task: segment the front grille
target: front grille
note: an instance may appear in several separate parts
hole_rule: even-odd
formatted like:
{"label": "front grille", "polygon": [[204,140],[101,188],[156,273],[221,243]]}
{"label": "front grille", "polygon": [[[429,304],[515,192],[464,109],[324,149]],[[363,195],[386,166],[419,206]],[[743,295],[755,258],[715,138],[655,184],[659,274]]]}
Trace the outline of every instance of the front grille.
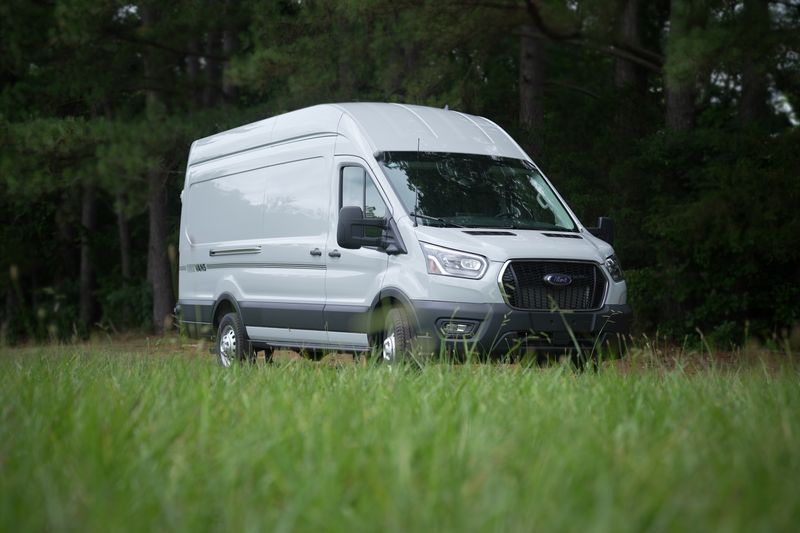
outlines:
{"label": "front grille", "polygon": [[[606,287],[606,278],[595,263],[582,262],[534,261],[515,260],[509,263],[502,276],[502,285],[509,305],[516,308],[534,310],[550,310],[554,305],[563,310],[586,310],[598,308],[602,305]],[[543,279],[549,274],[559,274],[569,276],[573,281],[567,286],[552,286]]]}

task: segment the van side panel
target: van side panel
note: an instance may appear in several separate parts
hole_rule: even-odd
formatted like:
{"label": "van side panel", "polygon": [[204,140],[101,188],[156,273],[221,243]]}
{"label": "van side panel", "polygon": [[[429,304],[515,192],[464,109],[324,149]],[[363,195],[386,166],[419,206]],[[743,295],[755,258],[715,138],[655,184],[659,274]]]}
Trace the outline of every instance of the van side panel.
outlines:
{"label": "van side panel", "polygon": [[[328,228],[329,202],[327,172],[328,165],[325,158],[319,156],[290,162],[269,167],[266,172],[266,189],[264,197],[264,211],[262,235],[275,245],[285,241],[291,242],[301,247],[304,240],[315,243],[327,234]],[[301,259],[305,260],[312,248],[309,248]]]}
{"label": "van side panel", "polygon": [[[186,277],[191,276],[191,293],[181,292],[181,299],[211,305],[224,293],[230,293],[239,304],[244,322],[253,340],[262,340],[261,335],[289,326],[300,320],[294,328],[323,331],[325,272],[324,255],[329,224],[330,192],[330,175],[335,137],[324,135],[217,158],[192,168],[183,208],[186,243],[180,254]],[[316,248],[321,253],[311,255]],[[292,324],[286,322],[293,316]]]}
{"label": "van side panel", "polygon": [[188,207],[191,221],[190,235],[194,245],[205,246],[218,243],[246,242],[259,239],[262,221],[262,205],[266,183],[258,169],[192,184],[189,191],[190,203]]}

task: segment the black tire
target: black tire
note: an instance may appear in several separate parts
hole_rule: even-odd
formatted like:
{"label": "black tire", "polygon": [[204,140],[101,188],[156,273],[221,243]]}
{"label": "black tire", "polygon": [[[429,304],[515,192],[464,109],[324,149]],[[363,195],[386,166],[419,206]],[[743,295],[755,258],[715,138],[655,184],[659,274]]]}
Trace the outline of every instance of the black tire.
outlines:
{"label": "black tire", "polygon": [[217,333],[216,342],[216,355],[217,361],[221,366],[228,367],[235,362],[252,362],[255,358],[254,353],[250,342],[247,336],[245,327],[237,313],[227,313],[220,321]]}
{"label": "black tire", "polygon": [[414,335],[409,316],[407,312],[401,307],[392,307],[387,314],[384,325],[383,338],[383,343],[381,347],[380,354],[382,362],[389,364],[393,364],[401,362],[408,356],[413,348]]}

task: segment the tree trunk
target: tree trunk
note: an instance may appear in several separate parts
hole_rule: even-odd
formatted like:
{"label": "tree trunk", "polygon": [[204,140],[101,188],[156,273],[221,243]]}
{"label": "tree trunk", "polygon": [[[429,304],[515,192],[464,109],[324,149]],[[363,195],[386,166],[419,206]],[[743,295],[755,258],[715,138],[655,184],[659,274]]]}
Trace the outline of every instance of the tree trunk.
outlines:
{"label": "tree trunk", "polygon": [[202,105],[201,90],[201,85],[199,80],[200,74],[200,63],[198,55],[196,55],[199,50],[198,38],[193,36],[188,39],[187,46],[188,50],[193,53],[186,56],[186,72],[190,94],[189,99],[190,109],[196,109]]}
{"label": "tree trunk", "polygon": [[520,123],[527,133],[528,142],[524,143],[527,151],[534,157],[541,153],[543,141],[544,112],[545,56],[544,48],[545,44],[544,37],[538,32],[527,26],[522,28],[520,46],[519,85],[519,117]]}
{"label": "tree trunk", "polygon": [[60,199],[55,215],[56,240],[59,251],[60,268],[56,270],[57,274],[56,285],[60,286],[67,280],[74,280],[78,273],[78,264],[76,250],[79,239],[76,229],[78,227],[77,218],[78,204],[75,192],[72,188],[64,191]]}
{"label": "tree trunk", "polygon": [[[148,277],[152,289],[153,307],[152,321],[156,333],[163,333],[173,310],[173,294],[170,267],[167,256],[168,225],[167,200],[167,173],[159,166],[155,166],[147,171],[148,210],[149,218]],[[163,108],[160,93],[149,89],[146,99],[149,117],[154,115],[151,111]],[[152,6],[143,3],[142,8],[143,29],[151,26],[154,16]],[[153,75],[155,61],[154,52],[150,51],[144,58],[145,75],[149,77]]]}
{"label": "tree trunk", "polygon": [[5,298],[5,307],[4,314],[0,323],[0,340],[4,343],[12,341],[11,336],[14,324],[12,322],[16,305],[15,304],[14,291],[13,287],[9,285],[6,291]]}
{"label": "tree trunk", "polygon": [[148,254],[153,300],[153,325],[157,333],[163,333],[168,326],[173,310],[174,303],[172,285],[172,278],[167,253],[168,240],[167,209],[167,192],[165,174],[159,169],[151,169],[148,174],[149,226],[149,245]]}
{"label": "tree trunk", "polygon": [[339,29],[338,35],[340,36],[337,43],[337,58],[338,62],[337,67],[337,82],[340,100],[349,101],[356,98],[356,76],[354,64],[354,45],[352,37],[356,32],[354,25],[346,14],[342,14],[336,18],[335,24]]}
{"label": "tree trunk", "polygon": [[[622,45],[629,45],[635,47],[640,47],[639,24],[639,0],[623,0],[617,22],[617,41]],[[626,58],[615,57],[615,84],[617,88],[632,88],[640,90],[643,86],[645,73],[641,66]]]}
{"label": "tree trunk", "polygon": [[744,30],[745,55],[742,73],[742,89],[739,109],[741,124],[748,125],[762,122],[769,116],[767,102],[768,98],[767,77],[764,58],[768,51],[764,49],[765,37],[770,32],[770,18],[768,4],[763,0],[745,0],[742,16],[742,23]]}
{"label": "tree trunk", "polygon": [[[617,101],[615,122],[620,134],[627,137],[634,137],[640,132],[642,119],[640,108],[646,88],[646,72],[642,66],[627,58],[615,57],[615,84],[619,93]],[[637,48],[641,46],[639,25],[639,0],[622,0],[616,24],[616,40],[622,48],[626,46]]]}
{"label": "tree trunk", "polygon": [[695,100],[696,94],[693,82],[686,82],[678,84],[671,84],[668,82],[665,92],[666,106],[666,111],[665,122],[668,129],[675,131],[688,131],[693,127],[695,116]]}
{"label": "tree trunk", "polygon": [[225,29],[222,36],[222,47],[225,60],[223,63],[221,76],[222,82],[222,92],[225,103],[232,104],[236,102],[238,95],[237,89],[231,82],[228,75],[228,71],[230,67],[231,58],[239,46],[238,33],[238,26],[234,17],[239,8],[237,0],[226,0],[225,5],[225,11],[226,15],[225,24]]}
{"label": "tree trunk", "polygon": [[95,276],[91,240],[96,229],[96,188],[92,185],[85,185],[83,189],[80,244],[79,307],[79,319],[84,328],[89,329],[94,320],[95,316],[94,281]]}
{"label": "tree trunk", "polygon": [[[116,193],[116,208],[118,235],[120,251],[120,262],[123,288],[127,288],[130,284],[131,272],[131,245],[129,221],[125,213],[125,209],[126,200],[125,195],[120,189]],[[122,326],[126,327],[130,324],[131,314],[130,304],[125,300],[120,311]]]}
{"label": "tree trunk", "polygon": [[707,16],[707,7],[703,4],[693,4],[679,0],[672,0],[670,4],[670,28],[667,49],[667,62],[665,76],[665,123],[667,128],[674,131],[687,131],[693,127],[695,118],[696,72],[670,72],[670,66],[681,62],[681,58],[674,57],[682,49],[674,44],[686,37],[694,29],[704,27]]}
{"label": "tree trunk", "polygon": [[217,104],[221,83],[221,68],[219,60],[217,58],[221,42],[221,37],[218,29],[210,29],[206,37],[206,48],[205,67],[206,81],[203,94],[203,105],[207,108],[212,107]]}
{"label": "tree trunk", "polygon": [[[222,81],[222,92],[225,103],[232,104],[236,102],[238,95],[237,87],[231,83],[228,75],[228,71],[230,67],[230,59],[226,59],[223,65],[223,71],[221,75]],[[226,57],[230,57],[238,46],[238,39],[234,30],[225,30],[223,33],[223,51]]]}
{"label": "tree trunk", "polygon": [[121,272],[123,280],[127,281],[130,280],[132,274],[131,269],[131,248],[130,227],[128,218],[125,213],[126,195],[119,189],[116,193],[118,234],[120,249]]}

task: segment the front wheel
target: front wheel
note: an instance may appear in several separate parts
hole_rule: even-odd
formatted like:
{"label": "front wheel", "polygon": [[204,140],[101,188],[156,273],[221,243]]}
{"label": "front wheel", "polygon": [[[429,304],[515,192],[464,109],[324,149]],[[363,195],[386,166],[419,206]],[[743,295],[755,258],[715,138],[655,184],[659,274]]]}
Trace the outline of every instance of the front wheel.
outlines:
{"label": "front wheel", "polygon": [[249,361],[253,359],[253,350],[247,337],[245,328],[238,313],[229,313],[224,315],[219,324],[217,336],[216,351],[218,363],[223,367],[230,367],[236,361]]}
{"label": "front wheel", "polygon": [[413,338],[413,331],[408,314],[405,310],[399,307],[393,307],[387,314],[384,327],[383,342],[381,353],[383,362],[389,364],[393,364],[404,360],[409,354],[412,348]]}

